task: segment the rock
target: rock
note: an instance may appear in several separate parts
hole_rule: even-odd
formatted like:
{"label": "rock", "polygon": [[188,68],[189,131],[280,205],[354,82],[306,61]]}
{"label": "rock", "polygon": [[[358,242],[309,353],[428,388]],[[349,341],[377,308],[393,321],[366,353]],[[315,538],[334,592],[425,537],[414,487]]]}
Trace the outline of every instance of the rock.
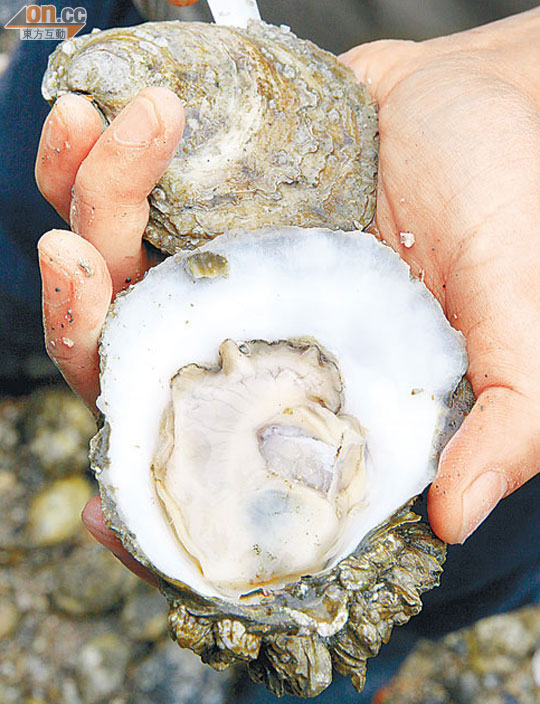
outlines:
{"label": "rock", "polygon": [[480,647],[486,655],[502,653],[509,657],[525,657],[534,648],[535,638],[533,632],[526,623],[518,619],[510,619],[505,615],[496,615],[477,623],[474,627],[474,632]]}
{"label": "rock", "polygon": [[55,605],[63,611],[75,616],[80,616],[105,612],[117,607],[128,594],[136,588],[140,580],[131,573],[108,551],[89,538],[87,543],[74,549],[70,556],[56,568],[56,579],[57,589],[52,595]]}
{"label": "rock", "polygon": [[92,496],[93,490],[89,482],[81,476],[73,476],[64,479],[56,480],[35,496],[32,500],[29,511],[28,520],[28,529],[30,540],[35,544],[41,546],[53,545],[74,538],[81,527],[80,514],[86,503]]}
{"label": "rock", "polygon": [[16,476],[13,472],[5,471],[0,471],[0,493],[4,493],[12,489],[16,486],[17,482]]}
{"label": "rock", "polygon": [[114,633],[109,633],[97,637],[89,641],[80,652],[78,662],[78,677],[80,689],[83,697],[84,704],[109,704],[111,696],[122,687],[130,654],[130,646]]}
{"label": "rock", "polygon": [[136,669],[133,677],[132,688],[133,693],[131,701],[137,704],[222,704],[227,700],[235,675],[232,668],[219,674],[203,663],[189,650],[179,649],[176,644],[166,641],[157,647]]}
{"label": "rock", "polygon": [[456,676],[454,683],[454,690],[457,701],[462,702],[474,702],[481,688],[481,684],[476,674],[468,670]]}
{"label": "rock", "polygon": [[88,466],[88,446],[89,440],[96,430],[95,420],[86,406],[67,388],[59,387],[38,392],[31,397],[26,409],[24,425],[24,437],[29,450],[36,456],[49,476],[55,478],[84,471]]}
{"label": "rock", "polygon": [[141,582],[129,597],[121,615],[121,621],[129,637],[138,642],[145,641],[156,641],[167,634],[168,621],[167,617],[168,611],[167,605],[160,593],[155,589]]}
{"label": "rock", "polygon": [[378,696],[377,704],[431,704],[433,693],[437,691],[437,700],[446,704],[533,704],[540,701],[540,683],[534,681],[535,674],[534,651],[540,647],[540,610],[536,607],[530,607],[514,613],[497,615],[481,621],[471,627],[449,635],[437,642],[422,641],[407,659],[394,679]]}
{"label": "rock", "polygon": [[4,597],[0,597],[0,639],[5,638],[13,634],[20,618],[20,614],[19,610],[14,602]]}
{"label": "rock", "polygon": [[19,691],[16,687],[10,686],[4,683],[0,679],[0,701],[4,704],[20,704],[21,700]]}
{"label": "rock", "polygon": [[540,689],[540,646],[534,654],[532,658],[532,669],[533,679],[536,686]]}
{"label": "rock", "polygon": [[472,655],[471,664],[475,672],[481,675],[489,676],[493,674],[498,675],[510,675],[514,670],[516,666],[515,659],[510,656],[499,654],[493,654],[488,651],[481,655]]}
{"label": "rock", "polygon": [[5,469],[2,461],[4,454],[14,450],[20,442],[19,433],[17,427],[22,410],[22,405],[20,402],[6,401],[0,401],[0,468]]}

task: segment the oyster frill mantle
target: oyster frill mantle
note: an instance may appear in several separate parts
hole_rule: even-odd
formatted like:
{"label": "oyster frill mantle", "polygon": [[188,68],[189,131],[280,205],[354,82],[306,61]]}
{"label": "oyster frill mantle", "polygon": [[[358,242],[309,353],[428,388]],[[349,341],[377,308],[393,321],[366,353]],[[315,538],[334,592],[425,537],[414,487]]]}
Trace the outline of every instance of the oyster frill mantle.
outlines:
{"label": "oyster frill mantle", "polygon": [[362,229],[372,220],[375,202],[377,157],[377,114],[364,86],[356,82],[353,73],[333,56],[287,30],[252,20],[245,29],[186,22],[162,22],[91,33],[62,43],[51,56],[43,84],[43,94],[50,103],[68,92],[90,95],[108,123],[143,89],[150,86],[166,86],[177,94],[185,107],[186,125],[183,138],[172,163],[150,196],[151,212],[145,238],[167,253],[195,246],[233,228],[255,229],[266,226],[294,225],[346,230]]}

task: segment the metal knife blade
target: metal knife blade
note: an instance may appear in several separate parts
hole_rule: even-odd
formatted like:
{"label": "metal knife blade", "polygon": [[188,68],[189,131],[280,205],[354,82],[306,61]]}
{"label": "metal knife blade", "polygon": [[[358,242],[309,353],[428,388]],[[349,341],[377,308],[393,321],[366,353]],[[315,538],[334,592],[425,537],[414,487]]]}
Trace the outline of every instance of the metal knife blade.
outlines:
{"label": "metal knife blade", "polygon": [[260,20],[261,19],[256,0],[207,0],[210,9],[216,24],[245,27],[250,19]]}

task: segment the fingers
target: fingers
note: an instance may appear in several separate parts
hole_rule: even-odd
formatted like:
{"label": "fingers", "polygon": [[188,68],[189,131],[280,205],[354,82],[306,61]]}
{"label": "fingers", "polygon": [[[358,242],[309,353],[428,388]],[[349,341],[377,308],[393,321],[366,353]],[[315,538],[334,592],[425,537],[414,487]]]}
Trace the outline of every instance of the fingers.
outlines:
{"label": "fingers", "polygon": [[82,515],[83,522],[88,530],[95,539],[114,554],[129,570],[152,586],[158,587],[158,579],[131,556],[123,547],[121,542],[107,526],[101,508],[101,504],[99,496],[95,496],[88,503],[84,509]]}
{"label": "fingers", "polygon": [[70,385],[92,408],[99,392],[98,338],[112,297],[112,283],[105,261],[94,247],[79,236],[67,231],[54,230],[43,235],[38,244],[38,250],[42,281],[42,291],[45,340],[48,353]]}
{"label": "fingers", "polygon": [[442,454],[437,477],[430,489],[428,497],[428,510],[430,522],[437,535],[449,543],[463,543],[491,512],[503,497],[511,493],[538,472],[540,455],[540,408],[538,403],[509,388],[495,387],[486,389],[478,398],[473,409]]}
{"label": "fingers", "polygon": [[[411,265],[414,273],[423,272],[428,285],[441,302],[451,323],[465,334],[470,364],[468,376],[479,401],[443,454],[436,480],[429,491],[428,510],[433,530],[447,542],[463,542],[505,495],[516,489],[540,470],[540,366],[537,353],[540,343],[540,252],[538,233],[538,118],[529,101],[490,73],[466,66],[461,57],[439,56],[435,43],[382,42],[360,46],[341,58],[369,88],[380,107],[380,157],[377,223],[381,234]],[[415,245],[410,249],[400,243],[402,232],[415,233]],[[490,121],[481,118],[489,111]]]}
{"label": "fingers", "polygon": [[142,235],[147,224],[149,209],[147,197],[169,164],[181,137],[184,122],[183,109],[177,97],[166,88],[150,88],[143,91],[120,114],[103,134],[100,117],[88,100],[80,96],[66,95],[58,100],[43,128],[36,166],[36,179],[41,192],[66,220],[70,219],[73,229],[91,242],[103,254],[111,272],[115,292],[138,280],[155,261],[142,245]]}
{"label": "fingers", "polygon": [[103,255],[111,273],[114,292],[118,291],[140,278],[153,262],[149,260],[146,249],[142,245],[142,236],[148,220],[149,208],[147,197],[169,164],[180,142],[184,121],[183,110],[179,99],[170,91],[164,88],[148,88],[140,93],[115,119],[99,139],[78,170],[75,181],[71,209],[71,228],[91,242]]}
{"label": "fingers", "polygon": [[100,118],[88,99],[77,95],[68,94],[61,97],[54,105],[43,127],[39,145],[35,171],[36,182],[42,194],[64,219],[68,222],[71,200],[71,192],[78,169],[102,133],[102,126]]}

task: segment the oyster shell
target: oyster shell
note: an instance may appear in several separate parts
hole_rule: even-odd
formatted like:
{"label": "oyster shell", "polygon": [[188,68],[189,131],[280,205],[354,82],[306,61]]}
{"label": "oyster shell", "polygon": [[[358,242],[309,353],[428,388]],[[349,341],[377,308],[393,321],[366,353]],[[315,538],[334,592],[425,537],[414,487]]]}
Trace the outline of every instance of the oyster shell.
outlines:
{"label": "oyster shell", "polygon": [[170,88],[181,98],[186,110],[186,126],[182,142],[171,164],[150,197],[151,212],[145,238],[167,253],[194,246],[233,228],[254,229],[268,225],[322,226],[349,231],[367,226],[374,215],[377,164],[376,113],[364,87],[356,82],[352,72],[329,54],[309,42],[300,40],[285,27],[278,28],[252,20],[245,29],[186,22],[149,23],[126,29],[114,29],[78,37],[60,45],[51,56],[43,82],[43,95],[51,102],[66,92],[89,94],[108,122],[144,87],[160,85]]}
{"label": "oyster shell", "polygon": [[[433,478],[439,448],[453,431],[464,406],[449,400],[467,365],[461,336],[450,328],[435,300],[393,251],[366,234],[291,228],[223,235],[193,253],[181,252],[150,271],[142,282],[117,298],[102,336],[102,395],[97,403],[105,415],[105,425],[94,442],[93,464],[101,486],[105,515],[132,554],[158,574],[170,606],[170,633],[217,670],[244,661],[253,677],[277,693],[316,696],[331,682],[333,666],[363,688],[367,658],[375,655],[395,624],[402,624],[421,609],[420,593],[437,584],[446,548],[410,509],[409,500]],[[287,541],[290,534],[301,535],[295,555]],[[275,517],[294,526],[284,537]],[[309,516],[300,525],[295,522],[303,511]],[[137,404],[133,396],[133,378],[137,378]],[[208,551],[206,546],[215,538],[218,548]],[[275,563],[260,554],[280,555]]]}

